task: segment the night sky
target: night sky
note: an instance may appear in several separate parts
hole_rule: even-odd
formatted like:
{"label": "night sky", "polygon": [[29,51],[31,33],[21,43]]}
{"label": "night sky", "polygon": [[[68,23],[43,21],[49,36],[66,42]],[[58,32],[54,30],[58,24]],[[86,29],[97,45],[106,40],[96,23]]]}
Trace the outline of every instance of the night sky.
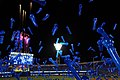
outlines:
{"label": "night sky", "polygon": [[[104,21],[106,23],[103,27],[108,34],[112,34],[114,36],[113,40],[115,41],[115,46],[119,55],[120,55],[120,51],[119,47],[120,43],[119,27],[120,23],[120,16],[119,9],[120,5],[119,5],[117,0],[112,1],[98,0],[94,0],[90,3],[89,0],[46,0],[46,2],[47,2],[45,6],[41,6],[41,5],[35,2],[33,2],[31,13],[30,10],[30,0],[0,0],[0,30],[5,30],[5,36],[3,44],[0,44],[1,55],[2,57],[10,55],[9,54],[10,49],[6,51],[6,47],[13,44],[13,42],[11,42],[11,37],[14,30],[18,30],[23,31],[23,28],[25,28],[27,33],[29,34],[31,39],[30,42],[30,46],[31,46],[33,50],[32,54],[34,54],[34,57],[40,58],[41,62],[51,57],[55,60],[56,52],[53,43],[55,43],[57,38],[61,36],[64,36],[66,42],[70,43],[69,44],[68,46],[64,46],[62,47],[63,53],[63,55],[71,54],[69,51],[70,47],[71,48],[70,44],[74,43],[75,52],[77,51],[81,53],[78,55],[81,59],[81,62],[92,61],[93,56],[98,56],[98,58],[94,60],[99,60],[101,59],[100,54],[100,52],[98,48],[97,42],[101,36],[101,35],[96,32],[96,30],[92,31],[93,25],[93,18],[97,18],[97,26],[95,27],[99,27]],[[27,12],[26,21],[24,22],[24,26],[21,26],[19,20],[19,4],[23,5],[22,6],[22,10],[24,10]],[[29,18],[30,13],[34,14],[35,15],[38,26],[39,27],[35,27],[32,23]],[[52,32],[51,32],[54,25],[54,24],[58,24],[59,27],[54,36],[52,36]],[[16,20],[12,29],[10,29],[10,18],[14,18]],[[39,54],[37,53],[39,49],[39,41],[42,41],[42,44],[43,48]],[[105,46],[104,49],[102,56],[109,57],[109,53],[107,53]],[[50,16],[46,21],[42,21],[42,19],[45,15],[46,14],[50,14]],[[81,14],[79,17],[78,13],[79,9],[79,4],[83,5]],[[86,50],[91,46],[97,51],[95,52]],[[32,29],[33,33],[33,35],[31,35],[27,29],[28,26]],[[68,25],[72,33],[72,35],[69,34],[66,28]],[[37,11],[40,7],[44,9],[38,14],[36,14]],[[114,24],[117,23],[117,27],[116,30],[113,30]],[[76,44],[80,42],[81,43],[79,47]]]}

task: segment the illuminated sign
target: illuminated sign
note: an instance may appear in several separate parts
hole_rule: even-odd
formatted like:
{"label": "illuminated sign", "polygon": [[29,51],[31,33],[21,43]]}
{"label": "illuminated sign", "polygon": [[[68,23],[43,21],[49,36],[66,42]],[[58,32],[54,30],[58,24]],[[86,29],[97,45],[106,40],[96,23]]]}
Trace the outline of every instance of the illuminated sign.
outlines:
{"label": "illuminated sign", "polygon": [[13,52],[11,52],[9,56],[9,60],[11,60],[12,64],[18,64],[31,65],[33,64],[33,54],[27,53]]}

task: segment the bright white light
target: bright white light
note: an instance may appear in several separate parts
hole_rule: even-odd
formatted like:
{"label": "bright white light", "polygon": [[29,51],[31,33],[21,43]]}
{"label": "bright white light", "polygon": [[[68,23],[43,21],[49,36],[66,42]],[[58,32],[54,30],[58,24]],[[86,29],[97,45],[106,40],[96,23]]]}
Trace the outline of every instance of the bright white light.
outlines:
{"label": "bright white light", "polygon": [[56,50],[61,50],[62,46],[62,44],[58,43],[55,44],[54,42],[54,46]]}

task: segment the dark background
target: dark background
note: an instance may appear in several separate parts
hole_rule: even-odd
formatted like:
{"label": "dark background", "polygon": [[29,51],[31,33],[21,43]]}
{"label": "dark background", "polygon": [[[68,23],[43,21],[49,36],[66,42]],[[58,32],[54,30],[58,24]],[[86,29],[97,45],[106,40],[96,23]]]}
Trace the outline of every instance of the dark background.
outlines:
{"label": "dark background", "polygon": [[[100,36],[97,32],[92,30],[93,24],[93,18],[97,18],[98,19],[97,23],[97,27],[98,27],[104,22],[106,22],[106,25],[104,27],[105,31],[109,34],[112,34],[114,37],[115,44],[114,44],[117,49],[119,55],[120,55],[120,51],[119,47],[120,43],[119,26],[120,25],[119,8],[120,6],[118,1],[116,0],[112,1],[104,0],[93,0],[93,2],[89,2],[89,0],[46,0],[46,2],[47,2],[45,6],[42,6],[35,2],[33,2],[31,13],[35,15],[37,23],[39,24],[38,28],[33,25],[29,18],[30,10],[29,5],[31,1],[29,0],[0,0],[0,30],[5,30],[5,34],[4,43],[0,45],[0,49],[2,53],[0,57],[8,56],[9,54],[10,48],[7,52],[6,49],[7,45],[12,45],[11,39],[12,33],[14,30],[18,30],[22,31],[23,27],[26,29],[26,33],[30,34],[28,30],[27,29],[28,26],[32,29],[33,33],[33,37],[31,34],[30,37],[31,37],[30,44],[33,50],[32,54],[34,54],[34,57],[40,58],[41,62],[51,57],[55,60],[56,53],[55,49],[53,45],[57,38],[63,35],[65,39],[69,44],[68,46],[64,46],[62,47],[63,53],[63,55],[72,54],[69,52],[69,48],[71,48],[70,44],[73,43],[75,47],[75,51],[79,51],[81,53],[78,55],[81,59],[81,62],[92,61],[94,56],[98,56],[98,58],[94,60],[99,60],[101,59],[99,49],[98,51],[97,41],[100,37]],[[20,26],[19,17],[19,4],[23,5],[22,6],[22,10],[24,9],[27,13],[26,22],[24,22],[24,25],[25,26]],[[56,23],[60,26],[59,27],[55,35],[56,36],[52,36],[52,29],[55,23]],[[78,8],[80,3],[83,5],[82,12],[81,16],[78,16]],[[10,18],[14,18],[16,20],[12,29],[10,29]],[[43,49],[40,54],[37,53],[39,48],[39,41],[43,41],[42,42]],[[45,15],[46,13],[50,14],[50,16],[46,21],[42,21],[42,19]],[[103,56],[108,57],[110,57],[106,50],[104,47]],[[71,36],[67,31],[66,28],[67,24],[71,30],[72,34]],[[91,46],[97,51],[95,52],[86,50]],[[35,14],[39,8],[40,7],[44,8],[43,9],[39,14]],[[113,30],[114,24],[117,23],[117,26],[116,30]],[[79,41],[82,44],[78,47],[76,46]]]}

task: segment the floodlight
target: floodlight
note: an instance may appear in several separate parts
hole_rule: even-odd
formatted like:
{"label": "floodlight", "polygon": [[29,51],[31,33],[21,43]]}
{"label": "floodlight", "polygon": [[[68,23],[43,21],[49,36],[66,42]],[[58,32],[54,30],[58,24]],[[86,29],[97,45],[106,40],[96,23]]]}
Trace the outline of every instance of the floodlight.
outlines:
{"label": "floodlight", "polygon": [[58,43],[54,43],[54,46],[57,51],[60,50],[61,50],[62,46],[62,44]]}

